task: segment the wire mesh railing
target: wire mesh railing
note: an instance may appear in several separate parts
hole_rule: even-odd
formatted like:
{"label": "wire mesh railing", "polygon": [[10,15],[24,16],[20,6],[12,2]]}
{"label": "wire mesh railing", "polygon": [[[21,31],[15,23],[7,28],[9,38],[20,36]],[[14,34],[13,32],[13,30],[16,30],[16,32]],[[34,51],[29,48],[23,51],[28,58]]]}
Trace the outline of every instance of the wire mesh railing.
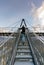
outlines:
{"label": "wire mesh railing", "polygon": [[31,33],[33,36],[30,35],[30,32],[29,35],[31,42],[33,49],[38,61],[40,64],[40,65],[44,65],[44,44],[40,41],[42,40],[39,40],[37,35],[33,32]]}
{"label": "wire mesh railing", "polygon": [[27,37],[29,44],[31,48],[32,53],[34,60],[34,64],[36,65],[40,65],[35,54],[33,47],[31,43],[32,43],[31,40],[30,36],[29,35],[27,31]]}
{"label": "wire mesh railing", "polygon": [[17,48],[20,38],[20,32],[17,38],[15,43],[15,47],[13,47],[12,52],[11,60],[9,65],[14,65],[16,53]]}

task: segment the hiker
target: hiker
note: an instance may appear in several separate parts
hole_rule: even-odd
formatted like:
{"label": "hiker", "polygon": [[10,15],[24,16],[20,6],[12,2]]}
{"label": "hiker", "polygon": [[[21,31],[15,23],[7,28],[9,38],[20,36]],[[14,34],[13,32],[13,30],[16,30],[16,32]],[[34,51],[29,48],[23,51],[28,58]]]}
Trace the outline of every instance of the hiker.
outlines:
{"label": "hiker", "polygon": [[24,24],[21,29],[22,29],[21,33],[24,34],[25,34],[25,29]]}
{"label": "hiker", "polygon": [[21,29],[22,30],[21,33],[21,39],[24,46],[25,40],[25,29],[24,24]]}

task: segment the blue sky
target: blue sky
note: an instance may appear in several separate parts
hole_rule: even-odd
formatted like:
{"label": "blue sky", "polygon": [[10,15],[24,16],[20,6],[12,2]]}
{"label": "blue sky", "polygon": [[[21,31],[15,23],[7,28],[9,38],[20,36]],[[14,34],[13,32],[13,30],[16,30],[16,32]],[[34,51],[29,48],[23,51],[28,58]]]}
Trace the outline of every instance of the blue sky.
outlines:
{"label": "blue sky", "polygon": [[23,18],[24,18],[28,21],[30,25],[33,25],[33,19],[31,11],[32,7],[32,3],[34,3],[34,4],[38,9],[41,5],[42,1],[44,1],[44,0],[0,0],[0,27],[7,27],[11,25],[11,28],[13,23],[18,21],[22,19]]}

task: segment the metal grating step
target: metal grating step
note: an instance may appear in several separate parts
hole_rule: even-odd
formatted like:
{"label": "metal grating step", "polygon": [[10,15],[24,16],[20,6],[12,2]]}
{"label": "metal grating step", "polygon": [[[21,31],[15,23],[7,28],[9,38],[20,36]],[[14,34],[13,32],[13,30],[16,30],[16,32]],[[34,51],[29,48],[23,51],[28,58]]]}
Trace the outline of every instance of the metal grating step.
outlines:
{"label": "metal grating step", "polygon": [[17,48],[17,50],[26,50],[26,51],[31,49],[27,48]]}
{"label": "metal grating step", "polygon": [[[24,43],[25,46],[28,46],[28,44]],[[22,43],[20,44],[18,45],[20,46],[24,44]]]}
{"label": "metal grating step", "polygon": [[18,55],[17,57],[16,55],[16,59],[32,59],[32,56],[28,55],[24,55],[22,56]]}
{"label": "metal grating step", "polygon": [[30,49],[26,49],[28,48],[24,49],[17,49],[17,51],[30,51]]}
{"label": "metal grating step", "polygon": [[31,51],[29,50],[25,51],[27,50],[17,50],[17,53],[31,53]]}
{"label": "metal grating step", "polygon": [[33,60],[31,59],[16,59],[16,61],[20,61],[25,62],[26,61],[33,62]]}
{"label": "metal grating step", "polygon": [[29,49],[29,47],[20,47],[19,45],[18,49]]}
{"label": "metal grating step", "polygon": [[34,63],[32,62],[24,62],[20,61],[20,62],[17,61],[13,64],[16,65],[34,65]]}
{"label": "metal grating step", "polygon": [[29,48],[29,46],[18,46],[18,48]]}
{"label": "metal grating step", "polygon": [[17,53],[17,55],[31,55],[31,53]]}

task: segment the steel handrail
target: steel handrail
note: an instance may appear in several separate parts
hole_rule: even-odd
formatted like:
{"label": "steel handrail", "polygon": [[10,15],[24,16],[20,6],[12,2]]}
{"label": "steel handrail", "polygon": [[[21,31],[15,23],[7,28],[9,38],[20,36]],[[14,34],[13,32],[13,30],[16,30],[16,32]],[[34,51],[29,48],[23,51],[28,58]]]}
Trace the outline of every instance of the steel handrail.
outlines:
{"label": "steel handrail", "polygon": [[11,60],[9,65],[14,65],[15,59],[17,48],[19,41],[20,37],[20,33],[19,32],[19,36],[16,42],[16,45],[13,51]]}
{"label": "steel handrail", "polygon": [[29,45],[30,45],[32,53],[34,60],[34,64],[36,65],[40,65],[38,61],[37,62],[37,58],[34,52],[33,48],[31,44],[31,40],[29,38],[27,33],[26,33]]}
{"label": "steel handrail", "polygon": [[[42,65],[44,65],[44,59],[41,55],[39,51],[39,50],[34,48],[34,51],[35,49],[38,55],[38,57],[40,57],[40,59],[38,59],[39,63]],[[33,30],[32,32],[39,41],[40,39],[40,41],[44,47],[44,42],[36,33],[35,34]]]}

